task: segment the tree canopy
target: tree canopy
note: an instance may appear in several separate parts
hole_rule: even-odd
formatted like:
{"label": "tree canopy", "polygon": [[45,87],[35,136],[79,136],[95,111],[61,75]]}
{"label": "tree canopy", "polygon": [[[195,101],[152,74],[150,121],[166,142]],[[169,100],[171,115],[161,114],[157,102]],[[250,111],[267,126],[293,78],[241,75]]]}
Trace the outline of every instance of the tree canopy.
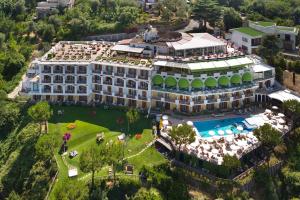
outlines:
{"label": "tree canopy", "polygon": [[173,126],[172,129],[169,134],[171,138],[175,143],[177,146],[178,144],[178,149],[180,150],[182,145],[186,144],[190,144],[194,142],[196,134],[192,127],[185,123],[181,126]]}

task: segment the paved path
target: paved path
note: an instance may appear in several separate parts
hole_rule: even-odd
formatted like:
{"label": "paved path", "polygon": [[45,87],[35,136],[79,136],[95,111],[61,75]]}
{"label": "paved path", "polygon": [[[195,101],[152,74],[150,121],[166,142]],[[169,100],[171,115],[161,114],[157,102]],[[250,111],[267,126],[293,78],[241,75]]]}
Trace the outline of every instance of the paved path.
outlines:
{"label": "paved path", "polygon": [[22,83],[25,79],[26,78],[26,74],[24,74],[21,79],[19,83],[13,91],[6,96],[10,99],[15,99],[18,95],[19,97],[19,93],[22,89]]}
{"label": "paved path", "polygon": [[182,29],[178,30],[178,32],[188,32],[193,30],[194,29],[199,27],[199,23],[196,21],[192,19],[190,20],[188,25]]}

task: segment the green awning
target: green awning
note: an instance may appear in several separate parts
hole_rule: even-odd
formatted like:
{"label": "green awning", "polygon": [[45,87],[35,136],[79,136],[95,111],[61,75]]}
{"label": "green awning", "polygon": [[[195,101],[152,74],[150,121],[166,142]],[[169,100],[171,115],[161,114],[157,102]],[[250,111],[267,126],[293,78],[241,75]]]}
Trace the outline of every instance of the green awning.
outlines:
{"label": "green awning", "polygon": [[206,79],[205,82],[205,86],[211,88],[216,87],[217,86],[217,82],[215,78],[210,77]]}
{"label": "green awning", "polygon": [[229,84],[229,78],[225,76],[221,76],[218,80],[219,85],[224,86],[228,86]]}
{"label": "green awning", "polygon": [[153,84],[155,85],[159,85],[163,84],[163,77],[159,75],[155,75],[152,79]]}
{"label": "green awning", "polygon": [[252,74],[249,72],[245,72],[242,77],[243,82],[251,82],[252,80]]}
{"label": "green awning", "polygon": [[189,87],[189,83],[187,79],[182,78],[180,79],[179,80],[178,84],[179,88],[184,89],[190,88]]}
{"label": "green awning", "polygon": [[237,74],[234,74],[231,78],[231,83],[234,84],[240,84],[241,82],[241,76]]}
{"label": "green awning", "polygon": [[167,87],[175,87],[177,83],[176,79],[173,77],[170,76],[165,79],[165,83]]}
{"label": "green awning", "polygon": [[199,89],[203,87],[203,83],[202,80],[198,79],[196,79],[192,81],[192,87],[195,88]]}

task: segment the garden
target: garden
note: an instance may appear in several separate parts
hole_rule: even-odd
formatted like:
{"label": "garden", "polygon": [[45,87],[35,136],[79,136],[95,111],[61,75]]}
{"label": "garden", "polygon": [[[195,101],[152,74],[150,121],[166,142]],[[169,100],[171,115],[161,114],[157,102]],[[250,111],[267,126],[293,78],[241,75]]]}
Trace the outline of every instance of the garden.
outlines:
{"label": "garden", "polygon": [[[128,123],[126,110],[113,108],[101,107],[94,108],[89,107],[57,106],[53,106],[53,116],[49,123],[49,134],[57,134],[58,137],[61,137],[59,144],[60,150],[55,151],[55,157],[58,164],[59,172],[57,182],[66,181],[69,179],[75,179],[80,181],[89,182],[93,174],[85,172],[80,165],[80,155],[85,151],[91,147],[99,148],[110,143],[118,143],[121,147],[121,154],[122,166],[116,169],[116,176],[124,178],[136,178],[140,170],[145,166],[150,167],[168,162],[152,145],[155,138],[151,131],[152,120],[140,115],[134,123]],[[105,165],[100,169],[96,169],[95,174],[95,179],[108,179],[110,165]],[[126,175],[123,167],[127,164],[133,167],[133,175]],[[77,169],[78,176],[70,178],[68,176],[68,169]],[[77,153],[71,156],[70,152]],[[55,183],[53,190],[55,190]]]}

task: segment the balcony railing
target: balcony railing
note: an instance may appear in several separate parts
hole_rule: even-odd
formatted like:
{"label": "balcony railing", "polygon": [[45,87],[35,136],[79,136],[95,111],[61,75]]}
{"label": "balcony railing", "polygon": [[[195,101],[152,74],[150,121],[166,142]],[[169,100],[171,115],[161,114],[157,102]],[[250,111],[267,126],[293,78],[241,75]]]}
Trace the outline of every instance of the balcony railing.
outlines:
{"label": "balcony railing", "polygon": [[126,73],[126,77],[131,78],[136,78],[136,74],[134,73],[128,73],[127,75]]}
{"label": "balcony railing", "polygon": [[45,79],[41,81],[43,82],[41,83],[51,83],[51,79]]}
{"label": "balcony railing", "polygon": [[125,73],[123,72],[119,72],[115,73],[115,76],[124,77]]}
{"label": "balcony railing", "polygon": [[58,89],[54,90],[54,93],[63,93],[63,90],[56,90]]}
{"label": "balcony railing", "polygon": [[148,86],[144,86],[140,85],[138,88],[144,90],[148,90]]}
{"label": "balcony railing", "polygon": [[204,100],[202,99],[195,99],[193,100],[194,104],[204,104]]}
{"label": "balcony railing", "polygon": [[45,93],[51,93],[51,89],[43,89],[42,92]]}
{"label": "balcony railing", "polygon": [[230,101],[230,97],[220,97],[218,98],[222,101]]}
{"label": "balcony railing", "polygon": [[148,80],[148,75],[139,75],[138,78],[141,79]]}
{"label": "balcony railing", "polygon": [[136,88],[136,85],[132,84],[127,84],[126,86],[129,88]]}
{"label": "balcony railing", "polygon": [[101,74],[102,70],[100,69],[93,69],[93,71],[91,72]]}
{"label": "balcony railing", "polygon": [[217,99],[212,98],[210,99],[206,99],[208,103],[216,103],[217,101]]}
{"label": "balcony railing", "polygon": [[87,93],[87,90],[77,90],[77,93],[80,94]]}
{"label": "balcony railing", "polygon": [[101,84],[101,80],[99,79],[93,79],[93,83],[96,83]]}
{"label": "balcony railing", "polygon": [[119,93],[121,92],[114,94],[119,97],[123,97],[124,95],[124,93]]}
{"label": "balcony railing", "polygon": [[189,105],[190,104],[190,100],[179,100],[180,105],[181,104],[184,104]]}
{"label": "balcony railing", "polygon": [[87,72],[87,70],[77,70],[77,74],[86,74]]}
{"label": "balcony railing", "polygon": [[113,71],[103,71],[103,74],[108,75],[112,75]]}
{"label": "balcony railing", "polygon": [[53,70],[53,73],[59,73],[59,74],[63,73],[63,69],[55,70],[57,69]]}
{"label": "balcony railing", "polygon": [[65,83],[75,83],[75,80],[73,79],[69,79],[65,80]]}
{"label": "balcony railing", "polygon": [[86,84],[87,82],[87,80],[77,80],[77,83],[82,84]]}
{"label": "balcony railing", "polygon": [[41,73],[51,73],[51,69],[45,69],[41,71],[43,72]]}
{"label": "balcony railing", "polygon": [[115,82],[114,85],[116,86],[123,87],[124,85],[124,83],[119,82]]}
{"label": "balcony railing", "polygon": [[106,95],[112,95],[112,91],[104,91],[102,92]]}
{"label": "balcony railing", "polygon": [[62,79],[58,79],[53,81],[55,83],[63,83],[63,80]]}
{"label": "balcony railing", "polygon": [[138,94],[138,98],[141,100],[147,100],[147,96],[139,95]]}
{"label": "balcony railing", "polygon": [[95,93],[100,93],[101,92],[100,88],[98,89],[93,88],[95,89],[91,90]]}
{"label": "balcony railing", "polygon": [[136,98],[136,94],[127,94],[127,98],[134,98],[135,99]]}
{"label": "balcony railing", "polygon": [[75,90],[66,90],[65,93],[71,94],[75,93]]}
{"label": "balcony railing", "polygon": [[73,70],[65,70],[65,73],[68,74],[74,74],[75,72],[74,68]]}
{"label": "balcony railing", "polygon": [[103,81],[103,84],[110,85],[112,85],[112,81]]}

